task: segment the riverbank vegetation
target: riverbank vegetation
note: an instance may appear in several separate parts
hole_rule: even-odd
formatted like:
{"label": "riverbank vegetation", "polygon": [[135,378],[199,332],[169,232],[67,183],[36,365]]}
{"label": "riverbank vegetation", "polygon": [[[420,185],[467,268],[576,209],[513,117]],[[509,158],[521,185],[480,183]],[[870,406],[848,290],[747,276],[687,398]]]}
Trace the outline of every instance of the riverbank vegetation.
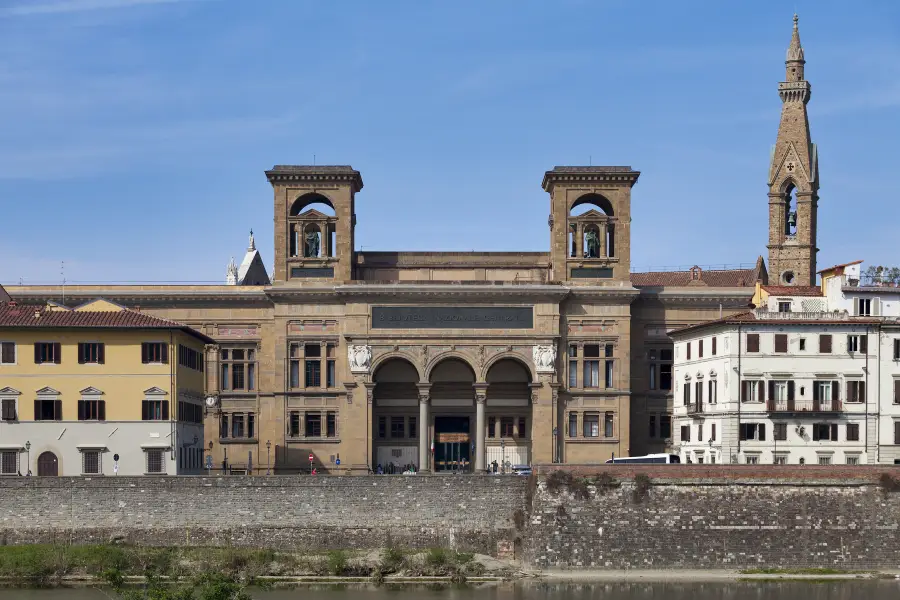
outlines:
{"label": "riverbank vegetation", "polygon": [[[0,578],[9,583],[51,585],[79,577],[104,581],[114,586],[135,577],[167,580],[186,581],[198,573],[219,577],[218,583],[244,584],[272,577],[342,577],[365,578],[378,582],[390,576],[415,577],[440,577],[458,581],[488,574],[483,558],[449,549],[441,548],[414,551],[391,547],[372,551],[349,551],[337,550],[320,553],[305,553],[236,548],[158,548],[117,545],[22,545],[18,546],[0,546]],[[496,565],[490,570],[497,575]]]}

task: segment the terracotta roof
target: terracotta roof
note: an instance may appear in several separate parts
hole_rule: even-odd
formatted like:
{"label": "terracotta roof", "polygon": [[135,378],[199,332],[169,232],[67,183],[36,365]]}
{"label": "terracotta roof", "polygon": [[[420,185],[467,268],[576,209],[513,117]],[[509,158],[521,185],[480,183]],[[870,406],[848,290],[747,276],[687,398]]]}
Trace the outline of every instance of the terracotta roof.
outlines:
{"label": "terracotta roof", "polygon": [[[794,324],[837,325],[850,325],[869,324],[876,325],[882,322],[878,319],[859,317],[852,317],[848,316],[839,320],[802,317],[794,318],[778,318],[774,319],[758,318],[754,311],[747,311],[719,319],[694,324],[678,329],[670,331],[669,335],[678,334],[719,325],[732,325],[752,323],[757,324],[771,324],[775,325]],[[781,314],[792,314],[790,313],[777,313]]]}
{"label": "terracotta roof", "polygon": [[855,265],[860,264],[864,262],[863,260],[857,260],[848,263],[836,265],[817,271],[817,273],[822,273],[845,268],[846,267]]}
{"label": "terracotta roof", "polygon": [[755,267],[751,269],[719,270],[700,270],[698,281],[692,278],[692,271],[678,271],[631,273],[631,282],[634,287],[678,287],[696,285],[703,285],[711,287],[754,287],[759,273]]}
{"label": "terracotta roof", "polygon": [[771,295],[784,296],[814,296],[818,297],[823,296],[821,289],[817,286],[780,286],[776,285],[772,286],[767,285],[761,287]]}
{"label": "terracotta roof", "polygon": [[11,299],[9,295],[5,290],[1,284],[0,286],[0,303],[5,302],[9,302]]}
{"label": "terracotta roof", "polygon": [[125,329],[155,329],[180,330],[208,344],[216,343],[213,339],[183,324],[125,308],[120,311],[47,311],[44,305],[29,305],[10,302],[0,304],[0,328],[19,328],[23,327],[46,328]]}

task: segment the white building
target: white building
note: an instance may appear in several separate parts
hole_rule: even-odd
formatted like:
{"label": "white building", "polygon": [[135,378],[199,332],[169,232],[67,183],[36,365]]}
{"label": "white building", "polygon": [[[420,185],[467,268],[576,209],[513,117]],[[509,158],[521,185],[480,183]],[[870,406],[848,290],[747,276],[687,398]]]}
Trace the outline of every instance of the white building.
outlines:
{"label": "white building", "polygon": [[889,315],[897,310],[900,289],[893,285],[861,285],[859,262],[824,270],[822,288],[797,286],[759,286],[753,302],[760,307],[742,314],[670,332],[675,344],[675,384],[674,428],[675,448],[685,462],[712,462],[780,464],[829,464],[900,463],[900,319]]}

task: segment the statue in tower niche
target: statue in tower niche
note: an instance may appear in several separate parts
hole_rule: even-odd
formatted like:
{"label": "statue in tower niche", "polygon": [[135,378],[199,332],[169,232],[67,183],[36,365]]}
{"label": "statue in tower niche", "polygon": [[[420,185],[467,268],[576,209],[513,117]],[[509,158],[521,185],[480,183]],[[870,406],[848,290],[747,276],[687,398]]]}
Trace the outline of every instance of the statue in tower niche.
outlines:
{"label": "statue in tower niche", "polygon": [[319,232],[317,231],[308,231],[305,236],[305,248],[304,257],[318,257],[320,249]]}
{"label": "statue in tower niche", "polygon": [[600,254],[600,241],[596,229],[590,229],[586,232],[585,239],[586,244],[585,253],[585,258],[599,258]]}

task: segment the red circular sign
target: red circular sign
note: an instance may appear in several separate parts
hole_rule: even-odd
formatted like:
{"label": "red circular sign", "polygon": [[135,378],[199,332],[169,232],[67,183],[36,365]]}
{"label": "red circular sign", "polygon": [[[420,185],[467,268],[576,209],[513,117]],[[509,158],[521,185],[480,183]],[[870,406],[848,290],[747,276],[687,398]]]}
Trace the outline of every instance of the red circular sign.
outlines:
{"label": "red circular sign", "polygon": [[314,456],[311,452],[309,455],[309,461],[312,462],[314,461]]}

